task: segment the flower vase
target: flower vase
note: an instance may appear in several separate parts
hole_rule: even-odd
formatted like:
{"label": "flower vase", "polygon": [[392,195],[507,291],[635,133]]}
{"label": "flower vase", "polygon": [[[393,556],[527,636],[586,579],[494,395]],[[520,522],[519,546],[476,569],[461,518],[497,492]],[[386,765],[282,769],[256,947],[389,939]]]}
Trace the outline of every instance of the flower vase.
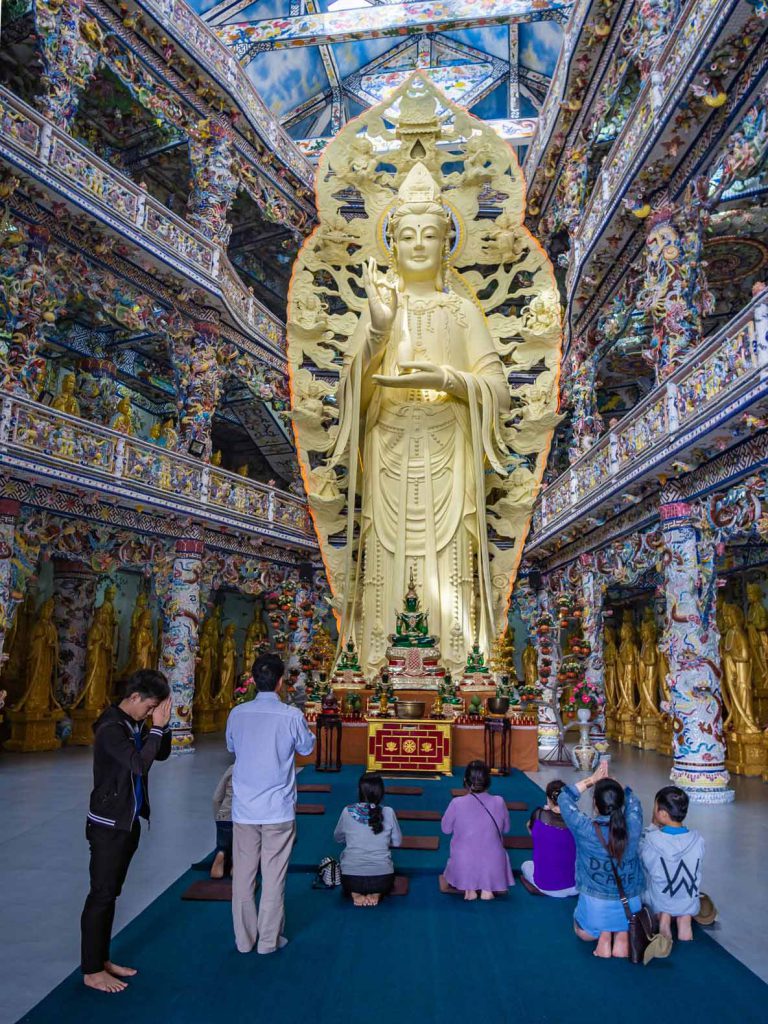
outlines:
{"label": "flower vase", "polygon": [[591,713],[589,708],[578,708],[576,713],[580,735],[579,741],[573,751],[574,767],[585,774],[592,772],[598,755],[597,749],[590,741],[590,723]]}

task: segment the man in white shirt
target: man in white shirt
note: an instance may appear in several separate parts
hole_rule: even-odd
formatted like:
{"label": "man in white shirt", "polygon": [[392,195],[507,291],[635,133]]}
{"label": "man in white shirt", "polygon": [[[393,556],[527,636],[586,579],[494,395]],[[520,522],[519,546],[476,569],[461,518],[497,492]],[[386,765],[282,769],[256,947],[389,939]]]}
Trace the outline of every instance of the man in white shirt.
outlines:
{"label": "man in white shirt", "polygon": [[[282,660],[274,654],[263,654],[254,663],[252,674],[257,694],[254,700],[237,706],[230,713],[226,729],[227,749],[235,755],[232,810],[233,833],[232,913],[237,949],[247,954],[256,945],[258,953],[267,954],[285,946],[288,940],[283,936],[285,879],[296,830],[295,821],[296,792],[294,754],[309,755],[316,741],[300,711],[281,702],[278,694],[283,681],[284,667]],[[262,885],[258,913],[254,900],[255,881],[260,868]]]}

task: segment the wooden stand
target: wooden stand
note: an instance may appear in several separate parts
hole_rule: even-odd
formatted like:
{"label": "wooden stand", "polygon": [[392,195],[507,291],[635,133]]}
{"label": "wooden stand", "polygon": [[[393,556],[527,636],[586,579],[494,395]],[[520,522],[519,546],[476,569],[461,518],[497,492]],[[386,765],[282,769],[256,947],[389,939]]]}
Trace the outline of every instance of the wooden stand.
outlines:
{"label": "wooden stand", "polygon": [[726,734],[727,756],[725,764],[728,771],[737,774],[748,776],[760,776],[768,772],[768,743],[762,732],[750,733],[735,733],[731,732]]}
{"label": "wooden stand", "polygon": [[635,738],[634,744],[641,749],[646,750],[654,750],[658,749],[660,726],[660,720],[658,716],[652,715],[646,716],[638,716],[636,720]]}
{"label": "wooden stand", "polygon": [[93,744],[94,739],[93,724],[102,712],[95,710],[78,708],[72,710],[70,714],[72,721],[72,728],[71,735],[68,742],[72,745],[83,746],[89,746]]}
{"label": "wooden stand", "polygon": [[486,717],[484,724],[484,741],[485,761],[492,774],[499,775],[508,775],[510,770],[509,746],[511,727],[509,719],[502,717]]}
{"label": "wooden stand", "polygon": [[342,735],[342,724],[341,719],[338,715],[320,714],[316,721],[316,754],[315,769],[319,772],[339,772],[342,767],[341,753]]}
{"label": "wooden stand", "polygon": [[13,752],[38,752],[59,749],[61,742],[56,736],[56,724],[64,716],[62,711],[53,711],[34,713],[7,711],[7,720],[11,726],[11,735],[4,745],[6,750]]}

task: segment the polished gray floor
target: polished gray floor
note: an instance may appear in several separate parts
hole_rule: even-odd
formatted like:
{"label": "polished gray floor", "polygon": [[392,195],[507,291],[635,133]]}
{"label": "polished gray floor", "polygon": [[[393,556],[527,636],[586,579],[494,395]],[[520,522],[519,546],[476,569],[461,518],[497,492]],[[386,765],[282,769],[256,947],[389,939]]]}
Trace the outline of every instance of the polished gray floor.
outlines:
{"label": "polished gray floor", "polygon": [[[90,786],[91,751],[73,749],[38,755],[0,754],[0,1024],[11,1024],[72,971],[78,963],[79,916],[87,886],[87,848],[84,836],[84,811]],[[737,803],[719,808],[694,807],[689,823],[703,832],[708,843],[704,883],[722,912],[713,934],[729,951],[768,982],[768,937],[764,925],[768,912],[768,874],[765,869],[765,852],[768,847],[768,786],[757,780],[736,780]],[[194,861],[209,853],[214,841],[210,799],[214,786],[229,761],[220,736],[199,741],[197,753],[156,765],[152,773],[153,826],[144,834],[116,912],[116,932],[144,909]],[[667,761],[656,755],[623,748],[615,752],[612,774],[635,788],[649,811],[654,791],[667,781]],[[543,785],[551,777],[574,777],[571,769],[546,768],[530,776]]]}

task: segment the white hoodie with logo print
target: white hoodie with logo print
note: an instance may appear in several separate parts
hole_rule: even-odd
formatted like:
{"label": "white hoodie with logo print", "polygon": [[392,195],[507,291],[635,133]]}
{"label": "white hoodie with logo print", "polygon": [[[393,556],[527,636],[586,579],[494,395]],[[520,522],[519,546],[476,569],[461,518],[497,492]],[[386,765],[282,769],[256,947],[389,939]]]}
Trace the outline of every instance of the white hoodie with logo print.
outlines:
{"label": "white hoodie with logo print", "polygon": [[671,833],[650,825],[642,835],[639,852],[646,878],[643,900],[655,913],[667,913],[675,917],[696,914],[700,911],[700,899],[701,873],[705,847],[704,839],[697,830],[689,830]]}

